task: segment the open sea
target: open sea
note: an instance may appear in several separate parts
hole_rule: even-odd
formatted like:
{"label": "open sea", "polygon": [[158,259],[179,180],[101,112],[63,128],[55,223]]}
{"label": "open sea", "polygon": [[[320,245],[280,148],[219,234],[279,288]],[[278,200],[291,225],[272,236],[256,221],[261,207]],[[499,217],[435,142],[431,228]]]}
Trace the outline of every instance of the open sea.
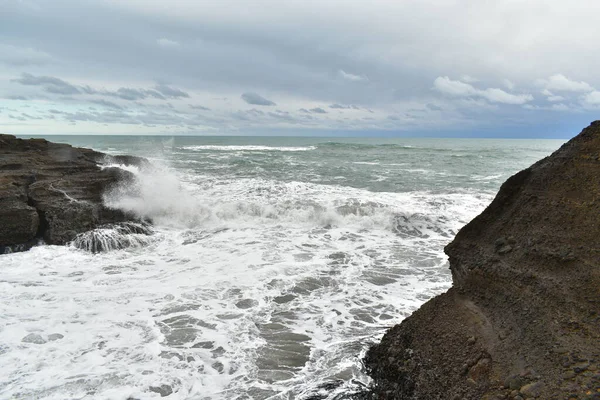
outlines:
{"label": "open sea", "polygon": [[[152,160],[148,168],[124,167],[136,175],[135,185],[105,193],[106,204],[154,220],[154,235],[130,239],[132,247],[93,254],[74,246],[38,246],[27,252],[0,256],[0,399],[187,399],[346,399],[370,383],[360,362],[367,348],[424,302],[451,287],[451,277],[443,247],[452,240],[457,231],[488,205],[503,182],[511,175],[556,150],[564,141],[550,140],[320,138],[254,137],[46,136],[49,140],[87,147],[112,154],[136,154]],[[31,333],[39,335],[38,344],[21,341]],[[104,238],[118,237],[118,232],[104,231]]]}

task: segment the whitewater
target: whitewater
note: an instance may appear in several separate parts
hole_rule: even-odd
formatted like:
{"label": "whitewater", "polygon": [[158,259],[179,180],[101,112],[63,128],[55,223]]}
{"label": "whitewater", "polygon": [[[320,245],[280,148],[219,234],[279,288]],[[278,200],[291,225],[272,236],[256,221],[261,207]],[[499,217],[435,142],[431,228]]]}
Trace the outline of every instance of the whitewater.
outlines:
{"label": "whitewater", "polygon": [[443,250],[460,228],[484,209],[507,177],[556,150],[563,141],[546,140],[211,137],[55,136],[47,138],[114,154],[132,154],[147,157],[151,163],[140,166],[106,165],[126,169],[135,175],[135,183],[116,187],[104,194],[106,205],[133,213],[152,224],[107,227],[83,234],[68,246],[41,245],[22,253],[0,255],[0,399],[75,399],[336,399],[351,398],[370,384],[360,360],[369,346],[423,303],[451,286],[451,276]]}

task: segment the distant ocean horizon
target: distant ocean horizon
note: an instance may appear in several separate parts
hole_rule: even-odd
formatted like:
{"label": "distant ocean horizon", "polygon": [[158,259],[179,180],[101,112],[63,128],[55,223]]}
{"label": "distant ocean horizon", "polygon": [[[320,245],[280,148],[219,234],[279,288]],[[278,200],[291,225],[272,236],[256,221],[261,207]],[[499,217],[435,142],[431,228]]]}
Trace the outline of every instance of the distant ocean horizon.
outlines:
{"label": "distant ocean horizon", "polygon": [[[151,398],[168,392],[173,399],[282,399],[299,398],[343,399],[370,383],[360,361],[367,348],[424,302],[451,287],[451,276],[443,249],[458,231],[490,203],[502,183],[510,176],[555,151],[566,140],[548,139],[391,138],[353,137],[43,135],[46,139],[114,154],[130,154],[149,158],[150,167],[113,166],[131,171],[137,179],[132,187],[117,187],[105,195],[106,204],[153,220],[155,232],[144,245],[94,254],[69,246],[38,246],[27,252],[0,256],[0,316],[0,396],[45,399],[84,398]],[[21,338],[34,331],[46,336],[59,333],[64,338],[31,348],[22,345]]]}

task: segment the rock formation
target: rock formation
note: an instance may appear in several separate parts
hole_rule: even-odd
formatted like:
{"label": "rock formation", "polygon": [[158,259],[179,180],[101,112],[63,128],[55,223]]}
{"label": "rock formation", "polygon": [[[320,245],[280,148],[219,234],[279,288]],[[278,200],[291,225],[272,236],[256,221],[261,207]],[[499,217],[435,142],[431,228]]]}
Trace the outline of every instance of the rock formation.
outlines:
{"label": "rock formation", "polygon": [[130,156],[111,156],[88,149],[76,148],[69,145],[52,143],[42,139],[23,140],[10,135],[0,135],[0,253],[26,250],[41,240],[49,244],[64,244],[72,240],[78,234],[105,224],[131,220],[131,217],[118,210],[109,209],[102,204],[102,194],[118,182],[132,178],[131,174],[118,168],[101,168],[101,163],[140,164],[145,160]]}
{"label": "rock formation", "polygon": [[453,287],[447,292],[429,301],[407,319],[387,332],[380,343],[371,348],[364,362],[373,379],[374,399],[600,399],[600,121],[596,121],[550,156],[509,178],[486,210],[463,228],[446,248],[453,277]]}

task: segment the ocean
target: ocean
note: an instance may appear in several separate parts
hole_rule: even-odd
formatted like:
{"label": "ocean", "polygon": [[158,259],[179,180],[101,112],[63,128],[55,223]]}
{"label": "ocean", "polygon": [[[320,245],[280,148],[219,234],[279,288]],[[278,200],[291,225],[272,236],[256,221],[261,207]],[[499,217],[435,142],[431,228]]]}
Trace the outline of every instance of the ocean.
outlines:
{"label": "ocean", "polygon": [[[28,252],[0,255],[0,399],[147,399],[165,397],[169,399],[347,399],[370,383],[360,361],[367,348],[424,302],[451,287],[451,276],[443,249],[459,230],[488,205],[505,179],[555,150],[565,141],[555,140],[321,138],[255,137],[47,136],[49,140],[91,148],[111,154],[132,154],[147,157],[152,164],[144,168],[122,166],[136,175],[136,184],[117,188],[105,194],[105,203],[154,221],[152,236],[132,235],[129,248],[93,253],[74,246],[37,246]],[[32,332],[43,338],[38,344],[21,341]],[[107,230],[95,233],[118,240],[119,233]]]}

